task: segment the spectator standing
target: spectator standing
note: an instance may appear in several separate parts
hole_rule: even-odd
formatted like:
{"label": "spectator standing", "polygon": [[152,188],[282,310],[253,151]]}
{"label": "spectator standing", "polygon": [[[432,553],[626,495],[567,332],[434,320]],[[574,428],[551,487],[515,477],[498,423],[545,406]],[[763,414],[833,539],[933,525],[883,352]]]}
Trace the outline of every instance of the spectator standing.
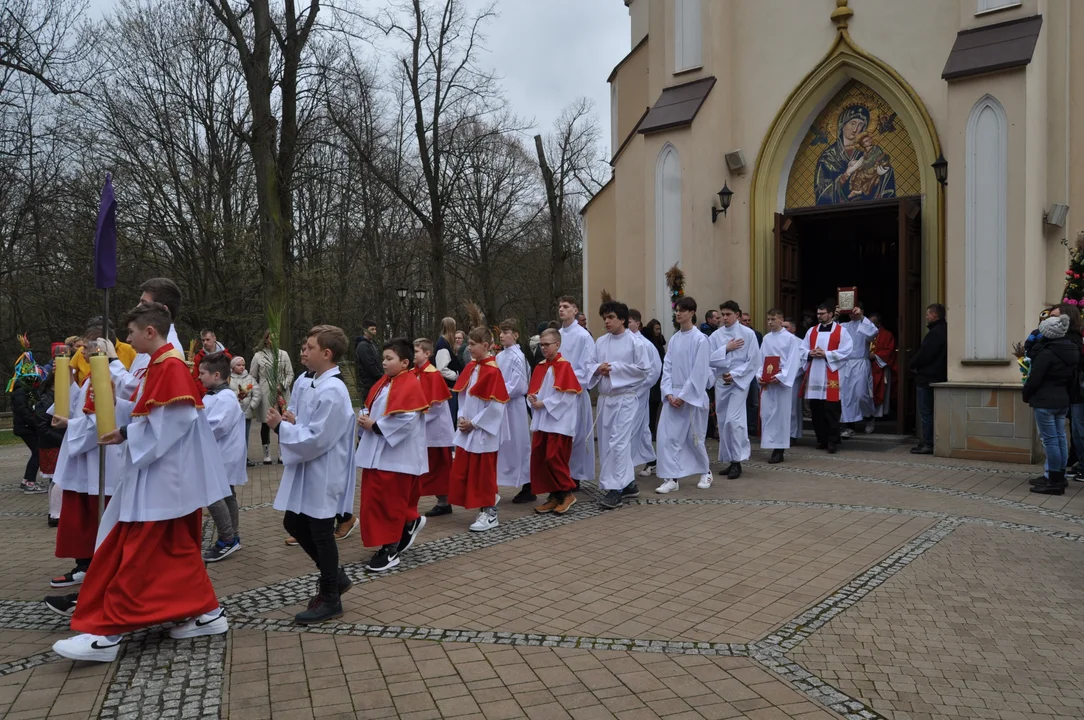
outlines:
{"label": "spectator standing", "polygon": [[[263,335],[263,347],[252,357],[251,368],[252,378],[256,380],[260,392],[259,405],[254,415],[261,421],[261,442],[264,454],[263,462],[266,466],[272,463],[270,452],[270,437],[271,429],[266,422],[268,410],[273,407],[280,411],[289,404],[290,392],[293,383],[294,373],[291,361],[287,352],[280,347],[278,351],[279,373],[277,387],[272,387],[270,376],[273,364],[273,358],[270,331]],[[281,397],[281,408],[278,402]]]}
{"label": "spectator standing", "polygon": [[382,364],[381,350],[374,344],[378,326],[375,321],[366,319],[363,323],[363,330],[362,335],[356,337],[355,353],[356,363],[355,370],[358,399],[362,405],[366,404],[370,390],[381,378],[384,374]]}
{"label": "spectator standing", "polygon": [[1041,338],[1031,350],[1031,368],[1023,389],[1023,399],[1032,407],[1036,425],[1046,453],[1045,474],[1032,481],[1031,493],[1063,495],[1066,487],[1065,471],[1068,457],[1068,444],[1065,427],[1070,405],[1079,398],[1078,381],[1078,370],[1080,362],[1080,351],[1078,346],[1066,336],[1070,326],[1070,318],[1066,315],[1050,315],[1040,323]]}
{"label": "spectator standing", "polygon": [[[245,418],[245,436],[246,448],[249,441],[252,421],[261,406],[261,391],[258,383],[246,369],[246,362],[243,357],[237,356],[231,362],[230,387],[236,393]],[[253,467],[257,463],[246,461],[247,467]],[[264,421],[261,417],[260,422]]]}
{"label": "spectator standing", "polygon": [[[658,422],[662,404],[661,389],[661,374],[660,377],[649,390],[649,415],[648,420],[652,441],[657,441]],[[652,319],[643,329],[643,333],[646,339],[652,343],[659,355],[660,363],[665,361],[666,346],[660,322],[656,319]],[[655,473],[657,464],[653,463],[644,467],[638,474],[642,477],[648,477]]]}
{"label": "spectator standing", "polygon": [[[434,354],[432,362],[450,389],[454,387],[459,375],[465,366],[456,352],[457,337],[462,333],[456,331],[456,320],[451,317],[445,317],[441,323],[441,330],[433,349]],[[454,427],[458,413],[458,393],[452,393],[449,405],[451,412],[451,418]]]}
{"label": "spectator standing", "polygon": [[700,329],[706,336],[710,336],[714,331],[718,329],[721,323],[721,315],[719,311],[713,309],[709,309],[706,314],[705,318],[705,322],[700,325]]}
{"label": "spectator standing", "polygon": [[465,368],[471,361],[469,350],[464,331],[456,331],[454,335],[455,341],[453,350],[458,359],[462,368]]}
{"label": "spectator standing", "polygon": [[200,331],[201,349],[193,356],[191,369],[193,377],[196,381],[197,388],[203,393],[205,389],[199,379],[199,370],[201,362],[207,355],[218,352],[224,353],[227,359],[232,360],[233,356],[225,347],[222,343],[218,342],[215,331],[208,329],[204,329]]}
{"label": "spectator standing", "polygon": [[927,306],[926,315],[928,332],[911,364],[911,372],[915,375],[916,393],[916,402],[920,421],[921,435],[920,443],[911,450],[912,454],[933,454],[934,441],[933,428],[933,411],[934,405],[932,384],[947,381],[947,325],[944,305],[937,303]]}

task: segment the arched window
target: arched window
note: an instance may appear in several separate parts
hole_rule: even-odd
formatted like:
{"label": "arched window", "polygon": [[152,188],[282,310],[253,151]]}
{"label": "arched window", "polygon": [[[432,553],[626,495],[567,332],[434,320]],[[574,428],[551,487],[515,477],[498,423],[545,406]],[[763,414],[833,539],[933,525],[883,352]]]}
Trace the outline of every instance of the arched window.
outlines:
{"label": "arched window", "polygon": [[701,0],[675,0],[674,26],[675,30],[675,73],[702,66],[702,19]]}
{"label": "arched window", "polygon": [[1003,359],[1008,355],[1006,322],[1007,302],[1007,171],[1008,125],[1006,113],[1000,101],[987,94],[975,104],[969,116],[966,134],[966,355],[968,359]]}
{"label": "arched window", "polygon": [[668,142],[661,151],[657,162],[655,187],[656,217],[655,245],[656,251],[655,279],[656,289],[656,316],[662,325],[665,334],[669,337],[673,331],[671,320],[671,303],[664,275],[669,268],[681,260],[682,230],[681,197],[682,193],[680,158],[675,147]]}

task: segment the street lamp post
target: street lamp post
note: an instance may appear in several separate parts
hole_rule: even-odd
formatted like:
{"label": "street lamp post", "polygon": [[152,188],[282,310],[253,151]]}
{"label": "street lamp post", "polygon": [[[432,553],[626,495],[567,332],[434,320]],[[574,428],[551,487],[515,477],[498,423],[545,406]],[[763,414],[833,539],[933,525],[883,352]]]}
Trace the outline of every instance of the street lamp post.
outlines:
{"label": "street lamp post", "polygon": [[[427,297],[427,291],[423,289],[414,289],[412,294],[408,288],[400,287],[395,291],[402,305],[406,305],[408,313],[409,336],[408,340],[412,342],[415,337],[414,308],[415,300],[420,304]],[[409,304],[406,303],[409,297]]]}

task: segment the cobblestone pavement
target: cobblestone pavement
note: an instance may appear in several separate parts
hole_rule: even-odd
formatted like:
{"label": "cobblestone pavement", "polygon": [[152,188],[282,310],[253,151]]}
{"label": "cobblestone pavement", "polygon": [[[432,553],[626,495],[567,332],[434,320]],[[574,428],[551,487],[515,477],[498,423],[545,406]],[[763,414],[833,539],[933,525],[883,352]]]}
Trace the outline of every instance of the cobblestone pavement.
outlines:
{"label": "cobblestone pavement", "polygon": [[315,575],[303,552],[285,545],[280,514],[270,508],[282,466],[254,467],[240,496],[243,550],[209,571],[233,625],[228,636],[173,642],[160,627],[129,636],[118,661],[106,666],[57,659],[50,643],[69,634],[66,622],[43,607],[49,578],[70,568],[53,556],[54,532],[46,527],[47,497],[23,495],[16,489],[25,449],[0,447],[0,507],[4,552],[0,569],[0,718],[164,718],[576,718],[693,718],[923,720],[938,718],[1084,718],[1084,483],[1073,482],[1065,497],[1032,496],[1026,484],[1037,468],[912,456],[901,446],[853,445],[838,456],[828,456],[804,445],[789,452],[784,465],[768,465],[758,450],[737,482],[718,476],[711,490],[698,490],[689,478],[674,495],[655,495],[656,478],[638,478],[642,495],[614,513],[597,509],[597,490],[587,487],[568,516],[538,516],[503,492],[498,530],[469,534],[473,512],[432,519],[399,568],[381,577],[366,576],[361,567],[370,555],[356,533],[339,545],[342,559],[354,581],[340,622],[302,629],[290,620],[311,596]]}

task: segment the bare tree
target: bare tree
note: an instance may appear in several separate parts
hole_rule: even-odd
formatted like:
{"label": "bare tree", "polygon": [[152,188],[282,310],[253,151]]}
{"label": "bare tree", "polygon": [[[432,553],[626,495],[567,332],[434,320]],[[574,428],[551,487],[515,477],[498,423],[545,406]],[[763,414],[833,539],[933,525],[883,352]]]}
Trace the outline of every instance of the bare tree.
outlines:
{"label": "bare tree", "polygon": [[0,96],[6,90],[13,75],[18,74],[33,78],[54,94],[75,92],[81,84],[80,78],[87,75],[87,42],[76,42],[74,37],[79,28],[79,18],[84,17],[88,4],[87,0],[0,0]]}
{"label": "bare tree", "polygon": [[592,112],[593,108],[590,99],[581,98],[565,108],[555,122],[552,135],[545,140],[541,134],[534,137],[536,152],[545,190],[550,233],[550,300],[566,292],[565,271],[571,251],[567,229],[570,216],[578,212],[583,203],[597,192],[603,185],[604,170],[599,146],[600,130]]}

